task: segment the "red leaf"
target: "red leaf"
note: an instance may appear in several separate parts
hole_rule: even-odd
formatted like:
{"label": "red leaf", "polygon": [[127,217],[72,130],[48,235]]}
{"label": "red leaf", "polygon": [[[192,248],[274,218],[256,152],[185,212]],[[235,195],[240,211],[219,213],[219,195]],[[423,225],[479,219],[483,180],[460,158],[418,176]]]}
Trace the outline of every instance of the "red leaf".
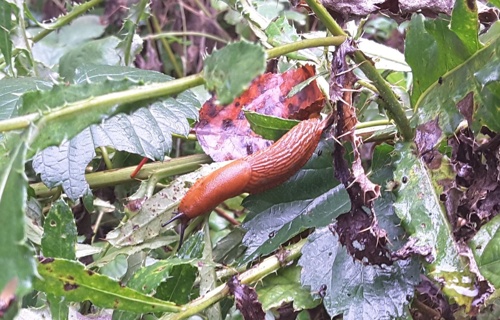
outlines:
{"label": "red leaf", "polygon": [[315,75],[315,67],[307,65],[300,68],[288,71],[282,74],[267,73],[260,76],[253,81],[249,89],[227,106],[215,105],[215,97],[205,103],[200,111],[200,120],[195,127],[198,139],[204,151],[216,161],[225,161],[244,157],[268,146],[273,142],[261,138],[252,131],[243,113],[243,109],[284,118],[297,119],[301,120],[309,118],[311,114],[318,114],[323,107],[324,97],[318,87],[315,80],[292,97],[287,97],[292,88]]}

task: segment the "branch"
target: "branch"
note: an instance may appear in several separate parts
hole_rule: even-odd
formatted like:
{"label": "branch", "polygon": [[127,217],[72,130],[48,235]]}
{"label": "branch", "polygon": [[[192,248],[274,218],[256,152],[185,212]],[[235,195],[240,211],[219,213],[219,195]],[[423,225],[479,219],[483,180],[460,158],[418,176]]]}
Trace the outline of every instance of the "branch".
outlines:
{"label": "branch", "polygon": [[[379,73],[374,66],[364,55],[359,49],[351,55],[354,61],[364,73],[373,83],[379,92],[380,96],[386,103],[382,105],[388,114],[394,121],[404,140],[408,141],[412,140],[414,134],[403,108],[398,99],[386,81]],[[306,0],[307,3],[328,30],[335,36],[347,36],[347,35],[318,0]]]}
{"label": "branch", "polygon": [[[239,275],[238,278],[241,283],[246,284],[254,283],[268,275],[275,272],[283,266],[297,259],[301,254],[301,250],[307,241],[307,239],[303,239],[298,242],[285,248],[285,257],[280,260],[278,257],[283,255],[281,251],[274,255],[267,258],[247,271]],[[174,320],[183,319],[201,312],[202,311],[209,306],[221,300],[230,294],[227,284],[223,284],[197,299],[181,307],[181,312],[174,314],[167,314],[159,320]]]}

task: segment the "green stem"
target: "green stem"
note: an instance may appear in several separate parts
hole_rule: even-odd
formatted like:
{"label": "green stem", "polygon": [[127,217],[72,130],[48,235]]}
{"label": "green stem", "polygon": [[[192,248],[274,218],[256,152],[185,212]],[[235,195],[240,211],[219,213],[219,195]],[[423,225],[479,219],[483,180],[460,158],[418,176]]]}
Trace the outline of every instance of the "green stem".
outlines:
{"label": "green stem", "polygon": [[[413,131],[408,120],[401,104],[389,85],[379,73],[374,66],[364,55],[361,51],[357,50],[351,56],[355,62],[364,73],[373,83],[379,92],[380,96],[386,103],[384,107],[389,116],[393,119],[404,140],[410,141],[413,137]],[[318,0],[306,0],[306,2],[325,26],[333,35],[340,36],[345,36],[347,35]]]}
{"label": "green stem", "polygon": [[[173,66],[178,78],[184,77],[183,76],[183,74],[182,69],[177,62],[175,55],[171,48],[169,44],[164,37],[159,38],[159,39]],[[155,33],[159,33],[162,31],[159,23],[155,15],[151,16],[152,25],[154,32]]]}
{"label": "green stem", "polygon": [[174,38],[180,36],[195,36],[202,37],[214,40],[225,44],[229,43],[230,42],[222,38],[215,36],[214,35],[201,32],[189,31],[176,31],[174,32],[170,32],[158,33],[142,37],[143,40],[153,39],[154,40],[164,38]]}
{"label": "green stem", "polygon": [[52,120],[68,116],[74,113],[79,113],[85,110],[91,110],[95,108],[101,108],[104,106],[111,108],[118,104],[131,103],[147,99],[158,98],[178,94],[188,89],[206,83],[201,74],[194,75],[162,83],[157,83],[146,86],[138,87],[123,91],[115,92],[76,102],[60,108],[51,110],[45,114],[35,113],[2,121],[0,121],[0,132],[26,128],[32,122],[42,118],[44,123],[48,123]]}
{"label": "green stem", "polygon": [[34,36],[32,40],[36,43],[45,37],[52,32],[59,28],[68,24],[76,18],[92,8],[104,1],[102,0],[91,0],[80,5],[74,7],[72,11],[66,15],[61,17],[47,29],[42,30],[41,32]]}
{"label": "green stem", "polygon": [[[108,170],[86,174],[86,179],[91,188],[97,188],[135,181],[137,179],[143,180],[148,179],[153,173],[161,172],[161,176],[170,176],[187,173],[198,169],[201,164],[210,163],[211,161],[209,156],[202,154],[198,154],[180,158],[176,158],[165,162],[157,162],[145,164],[141,171],[136,175],[135,179],[130,178],[131,173],[135,170],[135,166],[118,169]],[[42,183],[35,183],[30,185],[33,189],[38,197],[45,197],[49,196],[58,190],[57,188],[49,189]]]}
{"label": "green stem", "polygon": [[[275,272],[283,266],[297,259],[301,254],[301,250],[307,241],[307,239],[303,239],[298,242],[285,248],[286,255],[285,259],[277,257],[283,253],[279,253],[267,258],[247,271],[238,276],[238,280],[243,284],[250,284],[258,281],[268,275]],[[190,302],[182,307],[180,312],[176,314],[170,314],[160,319],[183,319],[201,312],[202,311],[213,304],[221,300],[230,294],[227,284],[223,284],[197,299]]]}
{"label": "green stem", "polygon": [[101,152],[102,158],[108,170],[113,169],[113,165],[109,157],[109,155],[107,151],[106,147],[101,147],[99,148]]}
{"label": "green stem", "polygon": [[283,45],[267,50],[267,58],[270,59],[289,53],[308,48],[316,47],[333,46],[339,46],[345,41],[346,37],[344,36],[337,36],[335,37],[328,37],[322,38],[308,39],[287,44]]}

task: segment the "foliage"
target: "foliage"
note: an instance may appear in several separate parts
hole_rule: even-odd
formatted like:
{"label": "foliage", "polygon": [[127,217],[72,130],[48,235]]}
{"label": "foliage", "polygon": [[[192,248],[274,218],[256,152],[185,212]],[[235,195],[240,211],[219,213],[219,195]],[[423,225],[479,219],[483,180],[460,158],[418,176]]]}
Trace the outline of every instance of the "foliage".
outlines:
{"label": "foliage", "polygon": [[[399,1],[397,10],[376,7],[364,0],[358,5],[307,0],[296,7],[286,1],[183,1],[177,7],[141,0],[127,8],[118,1],[91,0],[78,5],[54,8],[51,1],[0,1],[0,277],[0,318],[44,316],[60,319],[94,313],[106,314],[109,319],[136,319],[141,318],[181,319],[198,314],[211,319],[236,319],[257,317],[306,319],[341,316],[359,319],[495,318],[499,304],[495,290],[499,288],[500,136],[500,25],[496,0],[487,7],[476,1],[457,0],[452,7],[419,7],[420,1]],[[166,226],[190,186],[226,163],[211,163],[200,147],[215,160],[229,160],[272,144],[258,135],[276,140],[296,123],[280,118],[306,119],[321,112],[334,118],[336,125],[327,129],[309,161],[287,181],[265,192],[228,199],[209,215],[194,218],[189,223],[184,244],[178,249],[179,238],[175,224]],[[142,156],[156,161],[133,173]]]}

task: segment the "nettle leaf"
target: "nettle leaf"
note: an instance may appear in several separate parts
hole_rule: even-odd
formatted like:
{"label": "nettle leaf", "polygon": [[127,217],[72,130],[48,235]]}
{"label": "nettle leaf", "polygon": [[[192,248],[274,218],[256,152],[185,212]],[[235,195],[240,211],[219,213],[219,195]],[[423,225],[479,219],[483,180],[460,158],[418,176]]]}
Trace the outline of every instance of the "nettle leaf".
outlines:
{"label": "nettle leaf", "polygon": [[65,258],[66,259],[75,260],[76,256],[75,252],[77,239],[77,231],[74,217],[70,207],[62,200],[57,200],[52,206],[44,221],[44,231],[41,242],[43,255],[47,257]]}
{"label": "nettle leaf", "polygon": [[301,268],[297,266],[291,266],[278,270],[277,273],[267,276],[260,282],[258,284],[256,288],[260,301],[264,310],[268,310],[272,308],[277,308],[286,303],[293,302],[293,306],[294,310],[311,309],[322,303],[318,296],[314,298],[310,295],[310,290],[300,284]]}
{"label": "nettle leaf", "polygon": [[[105,121],[99,125],[93,125],[81,132],[73,138],[57,147],[49,147],[41,152],[34,158],[33,167],[36,172],[41,175],[43,182],[50,187],[61,185],[69,197],[74,200],[90,191],[84,175],[86,166],[96,156],[95,149],[102,146],[109,146],[119,150],[139,154],[148,158],[161,160],[170,152],[172,145],[172,134],[188,135],[190,127],[187,119],[196,119],[198,114],[199,102],[190,91],[186,91],[173,98],[167,98],[149,104],[149,108],[142,108],[130,115],[120,114]],[[102,86],[110,81],[114,83],[146,81],[151,82],[163,82],[172,79],[159,73],[124,67],[100,66],[85,65],[76,70],[75,79],[76,83],[85,82],[93,87]]]}
{"label": "nettle leaf", "polygon": [[487,126],[494,131],[500,131],[500,119],[498,115],[500,111],[500,96],[499,92],[500,84],[500,40],[498,36],[493,39],[474,55],[443,76],[440,81],[433,84],[420,97],[415,106],[416,112],[414,119],[419,125],[438,118],[440,127],[445,135],[453,134],[458,125],[465,119],[472,121],[473,130],[477,130],[482,126]]}
{"label": "nettle leaf", "polygon": [[302,231],[312,227],[318,227],[325,226],[332,222],[337,216],[350,210],[350,201],[348,195],[343,186],[338,183],[333,177],[332,158],[332,142],[321,141],[313,155],[306,165],[285,183],[264,193],[250,196],[244,200],[243,205],[250,210],[243,226],[247,231],[242,243],[248,248],[241,264],[245,264],[260,255],[265,255],[272,252],[285,242]]}
{"label": "nettle leaf", "polygon": [[116,281],[104,276],[85,269],[84,265],[78,262],[61,259],[46,258],[41,260],[38,264],[38,272],[42,278],[35,279],[34,285],[36,290],[57,296],[61,296],[65,297],[65,301],[74,302],[78,302],[89,300],[95,305],[99,307],[129,311],[137,313],[162,312],[176,312],[180,310],[175,304],[154,298],[127,287],[122,286],[120,282]]}
{"label": "nettle leaf", "polygon": [[[25,244],[25,214],[27,199],[27,190],[28,182],[24,172],[24,168],[28,146],[25,140],[31,133],[31,129],[27,129],[22,135],[10,136],[9,140],[0,144],[0,224],[1,228],[0,237],[0,263],[2,271],[0,274],[0,288],[6,288],[7,284],[13,283],[17,301],[20,301],[22,297],[31,290],[32,282],[32,278],[35,274],[35,267],[32,250]],[[6,301],[2,295],[2,302],[8,305],[11,301]]]}
{"label": "nettle leaf", "polygon": [[480,228],[480,229],[470,242],[469,245],[472,250],[480,272],[496,289],[500,288],[500,250],[497,249],[500,247],[500,216],[497,215],[491,220]]}
{"label": "nettle leaf", "polygon": [[203,71],[207,89],[215,91],[220,102],[225,105],[230,103],[245,90],[248,88],[253,79],[264,72],[265,68],[265,50],[260,46],[243,41],[230,44],[219,50],[215,51],[205,59]]}
{"label": "nettle leaf", "polygon": [[399,261],[390,266],[378,267],[380,266],[365,265],[354,259],[340,243],[337,235],[333,235],[328,228],[317,229],[309,238],[309,242],[303,247],[299,264],[302,268],[301,280],[303,285],[309,286],[311,291],[323,296],[323,304],[331,317],[342,314],[345,319],[359,319],[363,320],[390,319],[405,316],[405,307],[413,295],[414,287],[420,280],[418,264],[414,263],[410,260]]}
{"label": "nettle leaf", "polygon": [[449,21],[439,19],[433,20],[429,20],[420,14],[415,14],[412,19],[408,28],[405,44],[405,57],[412,70],[413,76],[413,88],[411,98],[412,106],[416,107],[417,101],[425,90],[438,81],[440,77],[460,64],[470,57],[469,50],[455,33],[449,29]]}
{"label": "nettle leaf", "polygon": [[18,115],[18,111],[16,107],[23,93],[35,90],[47,90],[52,87],[52,83],[41,79],[31,78],[6,78],[0,79],[0,120],[9,119]]}
{"label": "nettle leaf", "polygon": [[464,292],[472,292],[474,288],[474,278],[469,269],[469,262],[461,255],[457,244],[454,240],[453,231],[448,221],[448,217],[444,205],[440,200],[440,196],[443,192],[444,181],[455,178],[452,167],[447,158],[443,156],[442,162],[437,169],[431,170],[426,166],[423,160],[417,157],[410,143],[398,145],[393,155],[394,180],[401,184],[397,190],[394,205],[396,213],[401,220],[402,225],[412,237],[416,239],[414,246],[430,253],[431,263],[426,265],[428,276],[441,283],[443,292],[449,297],[453,297],[458,304],[469,306],[472,301],[472,296],[464,294]]}

